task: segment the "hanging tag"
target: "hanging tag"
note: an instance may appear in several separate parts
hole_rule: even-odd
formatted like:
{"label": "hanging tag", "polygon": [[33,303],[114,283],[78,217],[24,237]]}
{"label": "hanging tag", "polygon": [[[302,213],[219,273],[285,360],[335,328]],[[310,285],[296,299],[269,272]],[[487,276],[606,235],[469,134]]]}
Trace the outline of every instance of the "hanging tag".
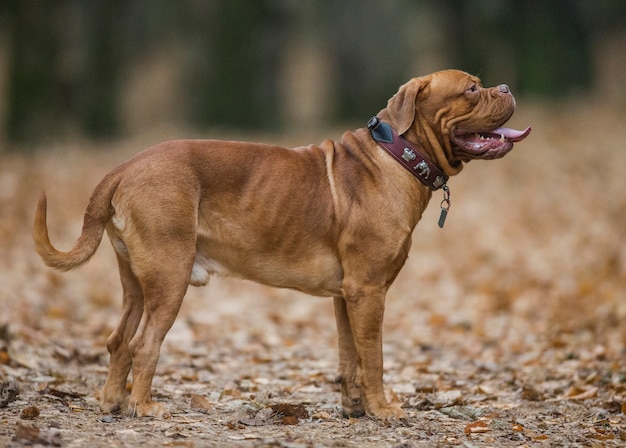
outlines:
{"label": "hanging tag", "polygon": [[451,203],[450,198],[450,192],[448,186],[444,184],[443,188],[444,194],[444,198],[440,204],[441,212],[438,223],[439,227],[443,229]]}
{"label": "hanging tag", "polygon": [[439,227],[442,228],[444,227],[445,222],[447,215],[447,209],[442,208],[438,223]]}

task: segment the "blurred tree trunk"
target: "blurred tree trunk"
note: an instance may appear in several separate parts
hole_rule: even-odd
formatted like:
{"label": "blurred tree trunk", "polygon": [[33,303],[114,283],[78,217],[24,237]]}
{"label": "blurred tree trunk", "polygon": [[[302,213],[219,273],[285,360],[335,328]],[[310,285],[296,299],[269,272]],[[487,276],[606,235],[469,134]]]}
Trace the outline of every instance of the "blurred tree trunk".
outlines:
{"label": "blurred tree trunk", "polygon": [[125,27],[120,24],[128,12],[127,3],[120,0],[89,0],[81,4],[85,25],[77,39],[84,39],[84,64],[81,75],[73,84],[76,90],[75,107],[75,116],[83,133],[93,137],[108,137],[116,135],[121,127],[118,121],[119,111],[119,79],[127,45],[124,41]]}
{"label": "blurred tree trunk", "polygon": [[385,106],[388,99],[397,90],[399,85],[415,74],[410,74],[408,69],[413,65],[409,57],[411,51],[409,27],[405,26],[407,7],[399,2],[380,2],[376,0],[361,0],[358,5],[344,0],[331,0],[320,6],[320,13],[328,24],[328,29],[322,37],[327,39],[328,48],[334,60],[336,75],[336,109],[335,118],[341,120],[350,120],[357,117],[365,121]]}
{"label": "blurred tree trunk", "polygon": [[199,59],[190,65],[190,81],[188,86],[191,103],[191,121],[197,125],[223,125],[236,127],[277,128],[282,120],[268,111],[278,111],[280,98],[279,81],[280,60],[288,43],[285,34],[287,23],[285,12],[280,3],[264,0],[216,0],[200,7],[196,33],[198,37],[194,56]]}
{"label": "blurred tree trunk", "polygon": [[60,46],[54,23],[50,18],[55,7],[54,2],[36,2],[17,0],[11,0],[7,6],[12,28],[10,39],[11,45],[9,58],[10,64],[7,116],[7,135],[11,141],[20,141],[41,138],[56,127],[63,114],[63,110],[59,107],[61,100],[61,90],[55,69],[60,51]]}
{"label": "blurred tree trunk", "polygon": [[7,10],[12,27],[9,38],[11,43],[7,117],[7,136],[12,142],[37,141],[45,139],[48,134],[59,135],[69,131],[77,131],[92,137],[103,137],[113,135],[118,131],[117,114],[117,85],[120,61],[115,40],[120,30],[112,24],[123,15],[123,3],[118,0],[92,0],[83,3],[70,0],[58,0],[54,2],[31,0],[12,0],[8,3]]}

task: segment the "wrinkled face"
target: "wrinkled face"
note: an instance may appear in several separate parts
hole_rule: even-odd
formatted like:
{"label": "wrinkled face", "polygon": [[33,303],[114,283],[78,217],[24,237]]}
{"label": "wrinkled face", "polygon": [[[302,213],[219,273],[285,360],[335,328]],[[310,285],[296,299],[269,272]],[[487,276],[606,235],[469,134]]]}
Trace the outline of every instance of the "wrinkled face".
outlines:
{"label": "wrinkled face", "polygon": [[515,100],[507,85],[503,84],[490,88],[484,88],[478,78],[463,72],[454,70],[446,70],[432,75],[418,95],[416,108],[424,113],[435,128],[439,128],[443,137],[449,138],[452,158],[465,162],[474,159],[495,159],[503,156],[513,148],[513,144],[524,139],[530,132],[530,127],[521,132],[501,126],[514,114]]}

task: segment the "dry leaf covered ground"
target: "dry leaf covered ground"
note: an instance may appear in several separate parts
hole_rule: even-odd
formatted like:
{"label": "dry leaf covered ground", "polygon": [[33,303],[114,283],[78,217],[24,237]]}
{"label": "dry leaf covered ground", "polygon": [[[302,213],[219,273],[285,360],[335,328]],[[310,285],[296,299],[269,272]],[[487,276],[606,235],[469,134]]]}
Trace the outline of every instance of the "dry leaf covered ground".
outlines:
{"label": "dry leaf covered ground", "polygon": [[[616,446],[626,444],[626,236],[626,158],[623,113],[581,103],[559,108],[522,104],[511,125],[521,128],[532,124],[534,133],[502,161],[470,163],[450,184],[453,204],[444,231],[437,228],[439,193],[415,231],[411,256],[388,296],[385,326],[385,380],[390,399],[400,401],[411,418],[395,425],[367,419],[343,419],[338,411],[339,393],[334,381],[336,360],[334,320],[331,301],[233,279],[215,279],[205,288],[190,289],[179,318],[166,340],[154,385],[156,399],[168,402],[171,419],[137,419],[99,413],[97,399],[109,362],[104,343],[119,315],[120,293],[113,254],[106,240],[93,260],[79,271],[61,275],[44,267],[33,250],[30,235],[32,211],[41,188],[48,191],[51,237],[60,248],[69,248],[79,234],[83,210],[92,188],[109,169],[152,141],[133,141],[97,148],[57,147],[26,156],[0,155],[0,445],[103,446],[264,446],[287,447],[324,446]],[[282,138],[282,144],[305,144],[333,135],[323,134],[316,139]]]}

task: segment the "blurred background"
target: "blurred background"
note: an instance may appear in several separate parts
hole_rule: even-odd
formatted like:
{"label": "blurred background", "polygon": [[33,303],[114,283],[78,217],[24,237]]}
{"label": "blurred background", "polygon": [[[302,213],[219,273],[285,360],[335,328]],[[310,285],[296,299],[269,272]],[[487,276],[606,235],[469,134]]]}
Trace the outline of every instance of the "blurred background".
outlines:
{"label": "blurred background", "polygon": [[167,125],[200,130],[216,128],[271,131],[316,129],[341,122],[364,122],[385,105],[387,99],[409,78],[444,68],[457,68],[481,76],[486,86],[507,82],[518,96],[555,100],[592,94],[622,107],[626,104],[626,2],[619,0],[320,0],[212,0],[208,1],[118,0],[6,0],[0,3],[0,141],[4,150],[26,143],[39,143],[72,138],[104,139],[125,136]]}

